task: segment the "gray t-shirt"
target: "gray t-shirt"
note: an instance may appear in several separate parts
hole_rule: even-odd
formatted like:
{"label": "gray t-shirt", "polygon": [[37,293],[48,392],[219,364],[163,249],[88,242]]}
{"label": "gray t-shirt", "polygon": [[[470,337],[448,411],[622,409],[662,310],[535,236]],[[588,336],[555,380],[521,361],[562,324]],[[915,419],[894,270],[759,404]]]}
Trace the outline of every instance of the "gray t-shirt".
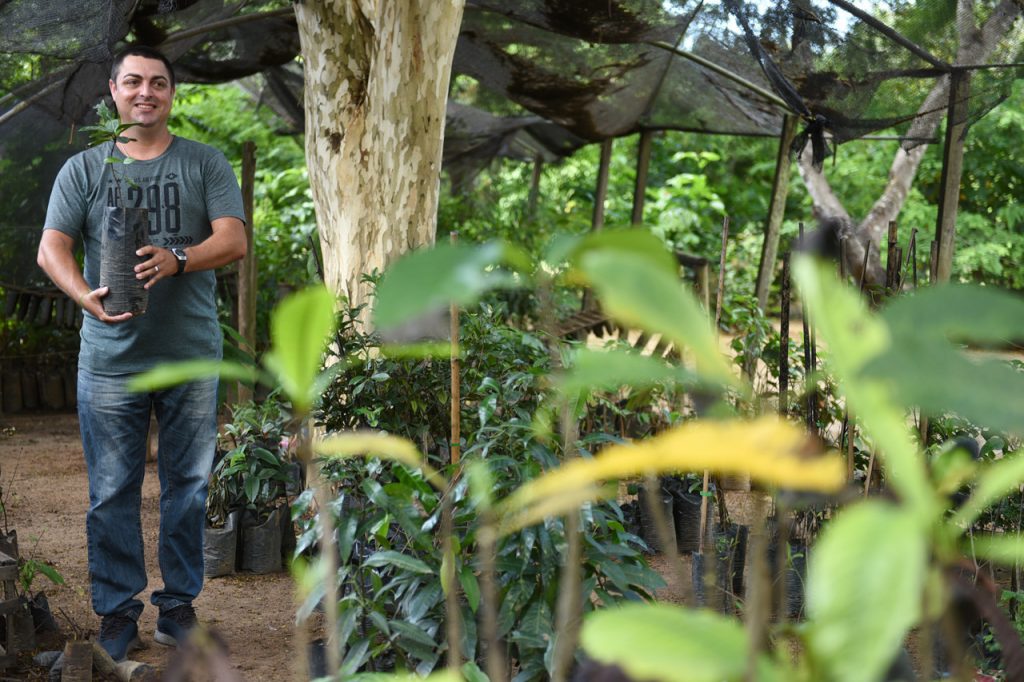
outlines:
{"label": "gray t-shirt", "polygon": [[[86,312],[81,333],[80,366],[93,374],[118,375],[144,371],[162,363],[192,359],[220,359],[222,351],[222,337],[217,317],[214,271],[208,270],[164,278],[150,289],[147,312],[124,323],[106,324]],[[166,151],[154,159],[118,165],[118,176],[123,172],[135,182],[134,187],[121,180],[123,205],[150,209],[149,233],[152,244],[165,248],[194,246],[211,235],[211,220],[227,216],[245,220],[241,194],[233,170],[221,151],[200,143],[175,137]],[[67,161],[59,173],[50,197],[44,229],[56,229],[85,244],[84,277],[92,289],[98,287],[100,264],[100,238],[105,206],[114,205],[114,178],[111,165],[104,162],[112,150],[108,144],[79,153]]]}

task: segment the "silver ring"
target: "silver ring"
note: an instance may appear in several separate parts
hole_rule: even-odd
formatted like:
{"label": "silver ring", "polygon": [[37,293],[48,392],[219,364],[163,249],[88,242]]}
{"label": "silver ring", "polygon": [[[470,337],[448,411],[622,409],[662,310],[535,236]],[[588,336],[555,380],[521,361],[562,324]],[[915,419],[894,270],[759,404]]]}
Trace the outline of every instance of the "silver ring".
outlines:
{"label": "silver ring", "polygon": [[160,272],[159,271],[159,266],[157,265],[154,266],[155,272],[156,273]]}

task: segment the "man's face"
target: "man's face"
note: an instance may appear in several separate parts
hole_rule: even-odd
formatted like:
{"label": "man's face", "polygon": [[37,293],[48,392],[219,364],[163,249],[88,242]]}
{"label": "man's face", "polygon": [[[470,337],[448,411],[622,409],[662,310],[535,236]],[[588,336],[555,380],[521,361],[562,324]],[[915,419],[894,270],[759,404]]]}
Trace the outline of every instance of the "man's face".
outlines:
{"label": "man's face", "polygon": [[175,91],[171,85],[170,76],[164,64],[159,60],[133,55],[129,55],[123,60],[115,81],[109,81],[110,92],[122,121],[138,123],[144,128],[165,127],[171,108]]}

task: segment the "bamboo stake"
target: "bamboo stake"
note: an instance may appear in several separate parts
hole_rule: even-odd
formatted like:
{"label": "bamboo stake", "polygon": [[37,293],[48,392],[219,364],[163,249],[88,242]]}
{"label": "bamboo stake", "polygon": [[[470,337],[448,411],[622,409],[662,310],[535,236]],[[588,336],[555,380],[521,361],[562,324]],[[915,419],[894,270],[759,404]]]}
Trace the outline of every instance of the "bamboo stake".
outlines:
{"label": "bamboo stake", "polygon": [[789,336],[791,294],[790,253],[786,252],[782,258],[781,306],[780,313],[780,343],[779,366],[779,414],[784,417],[788,414],[789,354],[790,341]]}
{"label": "bamboo stake", "polygon": [[886,280],[885,284],[887,296],[894,294],[896,273],[899,261],[897,255],[898,233],[897,221],[889,221],[888,228],[888,235],[886,255]]}
{"label": "bamboo stake", "polygon": [[[729,230],[729,217],[725,216],[723,221],[721,250],[719,264],[719,270],[714,319],[714,331],[717,338],[724,295],[724,279],[727,250],[727,242]],[[707,502],[709,496],[710,474],[709,470],[704,470],[702,484],[698,551],[703,556],[706,530]],[[724,502],[724,498],[718,485],[718,496],[720,500],[720,516],[722,512],[721,506]]]}
{"label": "bamboo stake", "polygon": [[875,459],[875,453],[873,449],[870,455],[865,479],[864,490],[864,497],[867,498],[870,492],[871,480],[873,475],[873,471]]}
{"label": "bamboo stake", "polygon": [[729,218],[727,214],[723,219],[722,232],[722,239],[719,264],[719,271],[715,315],[714,321],[716,334],[720,324],[724,295],[724,285],[727,250],[727,243],[729,232]]}
{"label": "bamboo stake", "polygon": [[937,265],[938,245],[937,241],[933,240],[930,247],[929,266],[929,279],[931,285],[937,283]]}
{"label": "bamboo stake", "polygon": [[[811,377],[813,370],[811,350],[812,345],[811,332],[808,322],[808,313],[805,300],[801,297],[800,303],[803,346],[803,363],[805,378],[805,387],[807,391],[805,402],[805,422],[808,428],[814,430],[815,419],[813,414],[814,396],[810,386]],[[804,225],[802,221],[798,225],[798,237],[802,244],[804,236]]]}
{"label": "bamboo stake", "polygon": [[[452,464],[456,464],[460,461],[461,447],[460,443],[461,439],[460,410],[461,402],[460,387],[459,308],[453,301],[450,306],[450,319],[451,353],[450,359],[451,373],[451,397],[450,420],[451,425],[450,458]],[[449,236],[452,244],[456,244],[458,235],[457,231],[452,231]]]}
{"label": "bamboo stake", "polygon": [[866,274],[872,245],[869,240],[865,252],[859,284],[859,289],[862,294],[864,293],[866,284]]}

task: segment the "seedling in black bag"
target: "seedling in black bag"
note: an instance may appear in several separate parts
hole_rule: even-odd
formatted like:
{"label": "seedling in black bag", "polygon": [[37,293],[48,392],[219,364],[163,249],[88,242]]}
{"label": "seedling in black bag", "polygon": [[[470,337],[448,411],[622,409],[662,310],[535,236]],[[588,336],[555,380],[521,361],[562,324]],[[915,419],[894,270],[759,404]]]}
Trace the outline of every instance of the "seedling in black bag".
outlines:
{"label": "seedling in black bag", "polygon": [[128,312],[137,315],[145,313],[148,302],[148,290],[144,288],[144,283],[136,278],[134,267],[141,259],[136,252],[143,246],[149,244],[149,211],[145,207],[125,207],[121,184],[122,180],[134,189],[139,186],[126,175],[125,166],[135,161],[130,156],[116,157],[114,152],[118,143],[126,144],[136,140],[123,134],[138,123],[122,123],[118,115],[102,100],[95,108],[99,121],[98,125],[83,127],[90,136],[90,147],[110,143],[110,154],[104,161],[111,166],[114,182],[113,204],[106,207],[101,237],[101,254],[99,287],[109,287],[109,292],[102,300],[104,311],[109,315],[119,315]]}

